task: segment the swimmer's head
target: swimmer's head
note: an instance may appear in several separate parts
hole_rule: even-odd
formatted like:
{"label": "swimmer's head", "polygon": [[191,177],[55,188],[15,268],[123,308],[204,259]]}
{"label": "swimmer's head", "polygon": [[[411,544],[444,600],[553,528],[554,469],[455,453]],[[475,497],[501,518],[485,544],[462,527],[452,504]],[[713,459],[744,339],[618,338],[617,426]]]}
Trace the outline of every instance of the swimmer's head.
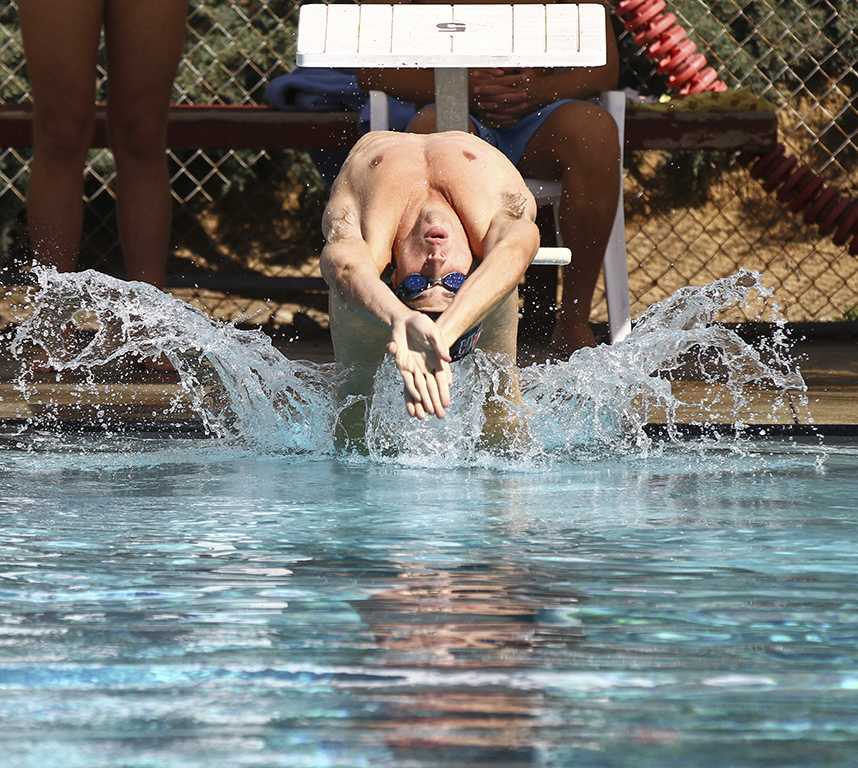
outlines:
{"label": "swimmer's head", "polygon": [[412,229],[398,234],[394,243],[392,285],[395,292],[409,276],[420,275],[432,284],[412,297],[401,297],[404,302],[413,309],[424,312],[443,312],[452,302],[455,292],[441,279],[453,273],[466,275],[470,272],[473,260],[467,235],[458,217],[446,201],[439,201],[423,206]]}

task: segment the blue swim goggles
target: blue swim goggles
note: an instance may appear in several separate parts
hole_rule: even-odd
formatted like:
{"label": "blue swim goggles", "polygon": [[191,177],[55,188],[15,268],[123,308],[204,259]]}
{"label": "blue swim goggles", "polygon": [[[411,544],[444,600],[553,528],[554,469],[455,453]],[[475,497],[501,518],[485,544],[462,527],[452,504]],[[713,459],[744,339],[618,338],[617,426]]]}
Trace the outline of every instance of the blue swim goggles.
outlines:
{"label": "blue swim goggles", "polygon": [[403,301],[408,301],[412,300],[433,286],[440,285],[452,293],[457,293],[463,284],[467,276],[460,272],[452,272],[439,279],[432,280],[418,273],[408,275],[395,290],[395,295]]}

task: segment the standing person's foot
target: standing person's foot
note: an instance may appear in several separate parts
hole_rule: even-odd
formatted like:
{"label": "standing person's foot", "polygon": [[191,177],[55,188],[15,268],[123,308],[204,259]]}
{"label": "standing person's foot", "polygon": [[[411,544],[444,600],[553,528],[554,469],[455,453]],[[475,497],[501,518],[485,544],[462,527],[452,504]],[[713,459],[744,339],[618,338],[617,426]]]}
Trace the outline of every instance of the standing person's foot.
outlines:
{"label": "standing person's foot", "polygon": [[140,360],[140,364],[147,375],[151,375],[154,379],[172,381],[178,380],[178,373],[165,355],[161,354],[156,357],[145,358]]}
{"label": "standing person's foot", "polygon": [[573,352],[585,347],[596,347],[597,343],[590,324],[584,321],[569,322],[559,319],[555,327],[549,346],[550,355],[555,358],[568,358]]}
{"label": "standing person's foot", "polygon": [[[27,371],[39,381],[71,381],[74,377],[73,370],[57,368],[51,361],[51,356],[47,350],[37,343],[27,343],[20,358],[20,363],[23,371]],[[84,349],[91,340],[93,333],[86,331],[80,331],[71,324],[67,323],[60,328],[61,345],[53,351],[61,359],[70,359]]]}
{"label": "standing person's foot", "polygon": [[50,364],[48,354],[42,347],[35,345],[30,345],[25,351],[19,359],[21,367],[21,375],[31,376],[36,382],[53,381],[60,379],[68,378],[68,372],[61,372],[56,368]]}

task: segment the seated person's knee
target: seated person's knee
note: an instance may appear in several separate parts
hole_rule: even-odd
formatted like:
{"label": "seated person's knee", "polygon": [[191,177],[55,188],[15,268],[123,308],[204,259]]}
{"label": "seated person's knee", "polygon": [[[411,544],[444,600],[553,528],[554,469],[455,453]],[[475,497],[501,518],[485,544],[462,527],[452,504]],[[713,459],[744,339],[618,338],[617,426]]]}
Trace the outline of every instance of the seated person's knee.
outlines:
{"label": "seated person's knee", "polygon": [[558,155],[567,167],[586,172],[590,169],[596,169],[603,172],[606,168],[606,161],[612,157],[619,158],[619,133],[613,118],[607,111],[595,105],[588,105],[567,113],[564,120],[557,125],[554,139]]}
{"label": "seated person's knee", "polygon": [[589,160],[594,162],[603,164],[606,154],[619,148],[619,136],[616,124],[610,113],[596,105],[588,105],[569,138],[578,148],[584,162]]}
{"label": "seated person's knee", "polygon": [[591,136],[593,140],[598,142],[606,148],[619,147],[619,135],[618,128],[614,119],[608,111],[599,107],[595,107],[588,125],[592,132]]}
{"label": "seated person's knee", "polygon": [[433,133],[436,129],[436,114],[434,106],[430,106],[432,105],[421,108],[410,121],[406,130],[413,133]]}

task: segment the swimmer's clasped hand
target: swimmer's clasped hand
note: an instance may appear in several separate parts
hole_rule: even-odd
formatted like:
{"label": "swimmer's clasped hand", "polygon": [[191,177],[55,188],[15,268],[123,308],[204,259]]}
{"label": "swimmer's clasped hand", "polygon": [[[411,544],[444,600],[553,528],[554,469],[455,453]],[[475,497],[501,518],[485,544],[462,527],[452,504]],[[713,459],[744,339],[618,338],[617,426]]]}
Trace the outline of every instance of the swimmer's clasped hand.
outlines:
{"label": "swimmer's clasped hand", "polygon": [[391,330],[391,340],[386,348],[393,357],[403,379],[406,408],[410,416],[425,420],[427,414],[443,418],[450,403],[450,386],[452,379],[451,359],[441,331],[433,320],[420,312],[412,312],[404,318],[394,321]]}

